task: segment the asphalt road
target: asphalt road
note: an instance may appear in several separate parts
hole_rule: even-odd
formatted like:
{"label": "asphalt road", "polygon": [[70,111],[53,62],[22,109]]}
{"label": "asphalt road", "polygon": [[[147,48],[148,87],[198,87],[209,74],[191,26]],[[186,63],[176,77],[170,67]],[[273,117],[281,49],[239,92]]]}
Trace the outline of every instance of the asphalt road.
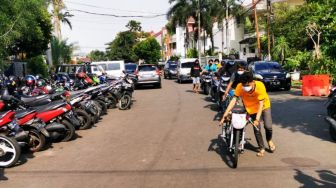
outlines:
{"label": "asphalt road", "polygon": [[301,97],[299,91],[281,92],[270,92],[274,125],[274,140],[278,150],[274,154],[268,153],[262,158],[257,158],[254,149],[256,142],[250,126],[246,136],[252,139],[245,152],[240,158],[237,170],[232,168],[225,147],[217,138],[220,132],[214,104],[208,101],[204,95],[191,93],[191,84],[179,84],[171,80],[164,80],[162,89],[154,89],[144,88],[136,91],[134,97],[134,106],[128,111],[110,110],[108,115],[92,129],[78,132],[78,138],[71,142],[54,144],[48,150],[37,153],[24,155],[21,159],[21,165],[7,169],[0,169],[0,187],[48,187],[133,187],[179,187],[183,188],[194,187],[327,187],[336,187],[336,150],[335,143],[331,141],[328,130],[328,126],[323,119],[326,114],[324,103],[326,99],[317,97]]}

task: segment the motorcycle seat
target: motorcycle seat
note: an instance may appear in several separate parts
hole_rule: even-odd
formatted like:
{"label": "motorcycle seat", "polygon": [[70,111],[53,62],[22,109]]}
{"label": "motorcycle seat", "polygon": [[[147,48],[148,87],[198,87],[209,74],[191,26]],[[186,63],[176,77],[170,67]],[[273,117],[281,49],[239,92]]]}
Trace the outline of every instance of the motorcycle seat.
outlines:
{"label": "motorcycle seat", "polygon": [[25,95],[21,96],[20,100],[25,104],[29,106],[33,106],[49,103],[50,101],[50,99],[48,95],[32,96],[28,96]]}
{"label": "motorcycle seat", "polygon": [[32,108],[38,112],[48,111],[53,110],[65,105],[67,103],[65,102],[61,100],[62,101],[57,101],[49,103],[50,104],[34,107]]}
{"label": "motorcycle seat", "polygon": [[20,119],[28,115],[29,114],[36,112],[34,109],[28,109],[24,110],[19,110],[15,112],[15,117],[19,119]]}

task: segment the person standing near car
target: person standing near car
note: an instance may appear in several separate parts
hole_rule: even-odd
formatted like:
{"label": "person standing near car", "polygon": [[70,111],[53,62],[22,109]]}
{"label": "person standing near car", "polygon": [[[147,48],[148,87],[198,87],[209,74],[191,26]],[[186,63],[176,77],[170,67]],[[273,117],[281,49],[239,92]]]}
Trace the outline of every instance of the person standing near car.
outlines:
{"label": "person standing near car", "polygon": [[222,125],[228,118],[229,114],[236,104],[237,98],[241,98],[247,112],[253,120],[253,124],[254,132],[259,148],[259,152],[257,154],[258,157],[263,157],[265,152],[265,148],[263,138],[261,132],[260,125],[260,121],[263,120],[266,135],[266,139],[270,150],[273,154],[276,148],[272,140],[272,134],[273,136],[272,127],[272,123],[271,106],[270,99],[266,91],[265,85],[262,82],[253,80],[253,74],[249,72],[244,72],[240,79],[241,83],[239,83],[235,91],[234,96],[226,110],[221,120],[220,124]]}
{"label": "person standing near car", "polygon": [[201,67],[199,63],[199,62],[198,58],[194,63],[192,67],[191,66],[191,70],[190,74],[192,78],[193,82],[193,90],[196,94],[197,93],[199,92],[200,84],[200,75],[202,71]]}

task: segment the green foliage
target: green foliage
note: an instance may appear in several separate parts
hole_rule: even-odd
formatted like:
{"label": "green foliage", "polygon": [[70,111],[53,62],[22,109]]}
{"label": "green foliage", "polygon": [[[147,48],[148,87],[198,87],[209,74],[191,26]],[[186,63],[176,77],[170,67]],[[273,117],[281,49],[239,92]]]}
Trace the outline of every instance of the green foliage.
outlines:
{"label": "green foliage", "polygon": [[67,40],[60,40],[55,37],[53,37],[51,41],[52,60],[54,65],[65,64],[66,64],[70,63],[72,54],[75,49],[75,48],[74,44],[67,44]]}
{"label": "green foliage", "polygon": [[191,48],[193,49],[188,49],[187,53],[187,57],[190,58],[197,58],[198,56],[198,52],[196,48]]}
{"label": "green foliage", "polygon": [[304,51],[303,52],[299,51],[297,53],[289,58],[286,58],[286,62],[284,66],[285,68],[286,69],[290,71],[294,71],[300,68],[301,69],[309,69],[309,63],[311,62],[311,58],[312,56],[310,52]]}
{"label": "green foliage", "polygon": [[171,56],[169,60],[172,61],[177,61],[182,57],[180,56],[174,55],[172,56]]}
{"label": "green foliage", "polygon": [[126,26],[129,30],[129,31],[134,32],[140,32],[142,30],[141,23],[137,21],[133,20],[130,20]]}
{"label": "green foliage", "polygon": [[45,0],[29,0],[31,1],[19,0],[14,1],[8,0],[1,0],[0,13],[0,55],[3,58],[9,55],[16,55],[20,53],[25,53],[28,57],[32,57],[43,53],[47,49],[51,36],[52,24],[51,26],[50,16],[45,5]]}
{"label": "green foliage", "polygon": [[290,49],[289,45],[285,37],[284,36],[280,36],[276,41],[275,46],[273,49],[273,56],[274,58],[280,60],[282,64],[286,58],[286,55],[289,53]]}
{"label": "green foliage", "polygon": [[144,59],[146,63],[152,63],[157,64],[161,56],[160,50],[161,50],[160,44],[157,42],[155,38],[151,37],[148,38],[138,43],[133,47],[134,52],[139,59]]}
{"label": "green foliage", "polygon": [[[286,39],[288,46],[292,53],[288,54],[287,61],[289,68],[298,67],[298,62],[301,69],[307,69],[312,74],[329,73],[335,75],[336,73],[335,65],[336,59],[336,13],[336,0],[308,0],[303,6],[290,7],[285,3],[280,3],[273,6],[275,20],[272,25],[272,29],[276,39],[282,36]],[[311,52],[314,51],[314,45],[312,41],[306,33],[306,27],[314,22],[320,29],[322,33],[320,43],[322,54],[322,58],[319,60],[314,59]],[[304,61],[301,59],[308,59],[308,61]],[[314,38],[315,41],[318,38]],[[308,53],[310,57],[308,58]]]}
{"label": "green foliage", "polygon": [[28,72],[29,72],[35,75],[37,74],[41,74],[43,77],[47,77],[48,75],[48,67],[46,63],[45,64],[45,59],[41,55],[29,59],[28,62]]}
{"label": "green foliage", "polygon": [[117,36],[112,42],[108,43],[107,54],[108,59],[113,60],[117,60],[134,61],[132,62],[137,61],[137,57],[135,54],[133,50],[134,45],[137,43],[137,32],[125,31],[124,32],[120,32]]}
{"label": "green foliage", "polygon": [[88,56],[89,56],[89,58],[93,61],[104,61],[108,60],[108,59],[105,52],[97,50],[94,50],[90,52]]}

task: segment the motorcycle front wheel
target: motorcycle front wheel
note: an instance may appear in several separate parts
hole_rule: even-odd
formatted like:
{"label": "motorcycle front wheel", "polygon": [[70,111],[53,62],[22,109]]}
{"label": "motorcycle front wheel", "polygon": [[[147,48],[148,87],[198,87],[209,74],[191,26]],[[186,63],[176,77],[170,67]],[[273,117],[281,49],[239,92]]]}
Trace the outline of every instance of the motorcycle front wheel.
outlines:
{"label": "motorcycle front wheel", "polygon": [[336,140],[336,130],[331,124],[329,127],[329,132],[331,136],[331,137],[335,142]]}
{"label": "motorcycle front wheel", "polygon": [[0,167],[10,167],[16,164],[21,154],[21,149],[18,143],[15,139],[2,135],[0,135]]}

